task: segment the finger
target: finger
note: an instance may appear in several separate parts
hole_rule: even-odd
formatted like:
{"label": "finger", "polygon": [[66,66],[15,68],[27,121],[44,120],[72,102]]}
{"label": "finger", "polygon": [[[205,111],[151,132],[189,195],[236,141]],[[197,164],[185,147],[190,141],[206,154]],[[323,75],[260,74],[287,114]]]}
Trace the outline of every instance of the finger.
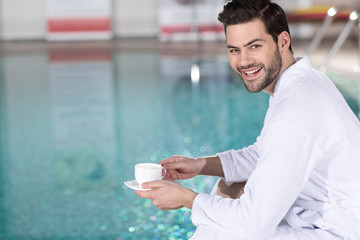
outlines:
{"label": "finger", "polygon": [[156,181],[146,182],[142,184],[142,188],[147,189],[152,189],[162,187],[167,184],[164,183],[167,181],[162,180],[158,180]]}
{"label": "finger", "polygon": [[163,179],[168,180],[175,181],[173,180],[178,180],[179,174],[179,169],[166,169],[166,173],[163,175]]}
{"label": "finger", "polygon": [[178,161],[180,160],[172,162],[167,162],[162,165],[166,170],[173,170],[180,169],[186,167],[186,164],[182,161]]}
{"label": "finger", "polygon": [[141,198],[151,198],[151,193],[149,191],[135,190],[135,193]]}
{"label": "finger", "polygon": [[172,176],[170,172],[171,171],[167,171],[163,176],[163,179],[167,180],[171,180],[171,181],[175,180]]}
{"label": "finger", "polygon": [[173,179],[174,180],[180,180],[181,178],[181,174],[180,176],[179,171],[175,170],[170,170],[168,171],[169,173],[169,178]]}
{"label": "finger", "polygon": [[166,173],[166,176],[165,174],[163,179],[173,181],[175,180],[175,177],[174,179],[170,173]]}
{"label": "finger", "polygon": [[180,161],[178,160],[182,157],[180,156],[172,156],[166,159],[163,159],[163,160],[158,163],[162,165],[167,164],[173,162]]}

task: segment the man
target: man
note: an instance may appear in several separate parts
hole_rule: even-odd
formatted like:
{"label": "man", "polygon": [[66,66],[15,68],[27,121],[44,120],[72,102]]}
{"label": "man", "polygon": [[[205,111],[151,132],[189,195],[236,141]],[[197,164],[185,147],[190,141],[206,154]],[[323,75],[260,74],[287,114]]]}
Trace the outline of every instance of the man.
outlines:
{"label": "man", "polygon": [[[226,239],[277,240],[281,239],[332,240],[339,239],[360,240],[360,158],[358,151],[360,144],[360,123],[332,82],[324,75],[312,69],[308,58],[294,58],[291,48],[291,41],[285,14],[278,5],[265,0],[234,0],[226,3],[223,10],[219,15],[219,20],[224,24],[230,65],[241,78],[249,92],[264,91],[270,95],[270,102],[261,133],[255,144],[237,151],[232,150],[209,157],[195,159],[178,156],[174,156],[159,162],[167,169],[166,180],[144,183],[142,187],[153,189],[149,191],[135,191],[141,198],[151,198],[154,205],[163,210],[175,209],[183,207],[192,208],[192,221],[198,228],[192,239]],[[196,193],[172,180],[187,179],[200,174],[224,177],[219,182],[213,194]]]}

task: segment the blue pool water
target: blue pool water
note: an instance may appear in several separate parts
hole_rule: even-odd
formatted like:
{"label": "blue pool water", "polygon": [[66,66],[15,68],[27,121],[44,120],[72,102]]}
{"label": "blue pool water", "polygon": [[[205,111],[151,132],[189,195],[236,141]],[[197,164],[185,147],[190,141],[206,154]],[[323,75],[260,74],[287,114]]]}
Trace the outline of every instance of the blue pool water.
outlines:
{"label": "blue pool water", "polygon": [[[121,52],[107,53],[95,51],[94,55],[88,52],[68,53],[51,52],[40,54],[2,56],[0,63],[0,239],[122,239],[188,239],[196,229],[191,222],[191,211],[184,209],[164,212],[156,209],[149,200],[140,199],[122,183],[134,179],[133,166],[139,162],[157,162],[174,154],[178,154],[196,157],[213,154],[233,148],[240,148],[252,143],[260,132],[268,103],[268,97],[265,93],[249,94],[229,68],[226,56],[218,55],[199,59],[192,56],[174,56],[153,51],[144,53]],[[209,192],[215,180],[209,177],[195,177],[197,178],[180,182],[200,192]],[[359,112],[358,89],[353,91],[351,80],[346,87],[343,81],[338,81],[342,91],[354,111]],[[198,83],[191,80],[191,66],[200,66],[200,79]]]}

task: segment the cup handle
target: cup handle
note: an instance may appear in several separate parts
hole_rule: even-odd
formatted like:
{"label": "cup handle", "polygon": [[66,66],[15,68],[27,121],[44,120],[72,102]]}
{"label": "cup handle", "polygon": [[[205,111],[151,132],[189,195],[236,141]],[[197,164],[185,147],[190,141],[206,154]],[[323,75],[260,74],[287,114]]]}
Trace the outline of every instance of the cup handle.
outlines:
{"label": "cup handle", "polygon": [[167,171],[163,166],[162,168],[162,173],[165,173],[161,175],[163,176],[162,177],[161,180],[164,179],[165,174],[166,176]]}

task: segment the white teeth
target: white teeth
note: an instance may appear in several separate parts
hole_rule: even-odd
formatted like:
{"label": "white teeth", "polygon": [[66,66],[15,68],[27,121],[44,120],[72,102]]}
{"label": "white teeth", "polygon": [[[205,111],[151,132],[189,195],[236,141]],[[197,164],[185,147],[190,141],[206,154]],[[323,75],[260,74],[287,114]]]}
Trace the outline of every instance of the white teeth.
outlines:
{"label": "white teeth", "polygon": [[257,72],[262,68],[260,67],[256,69],[251,71],[245,71],[245,73],[249,75],[250,74],[252,74]]}

